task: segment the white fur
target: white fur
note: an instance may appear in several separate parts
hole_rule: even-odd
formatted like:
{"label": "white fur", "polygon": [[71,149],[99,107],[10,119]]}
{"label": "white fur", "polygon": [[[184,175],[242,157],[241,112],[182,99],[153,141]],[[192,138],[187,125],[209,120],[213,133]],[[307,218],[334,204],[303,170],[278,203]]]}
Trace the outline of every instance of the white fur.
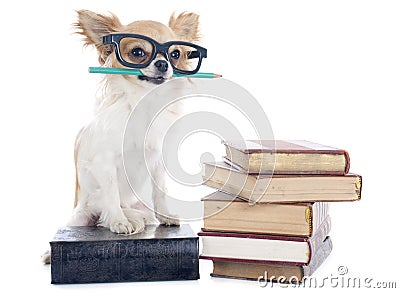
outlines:
{"label": "white fur", "polygon": [[[137,81],[135,77],[128,78],[117,75],[110,75],[105,82],[103,94],[97,105],[97,114],[92,122],[81,131],[76,141],[78,182],[80,186],[78,193],[78,201],[68,225],[72,226],[81,225],[91,225],[95,224],[109,228],[112,232],[129,234],[141,232],[144,228],[145,224],[154,223],[153,213],[141,204],[134,195],[127,181],[123,167],[122,152],[124,130],[129,116],[139,99],[156,86],[146,81]],[[172,225],[178,225],[179,221],[176,216],[170,215],[165,202],[165,172],[162,165],[161,154],[161,146],[162,134],[165,130],[150,132],[145,148],[142,143],[128,143],[131,153],[146,151],[149,170],[152,178],[157,178],[157,186],[153,183],[152,195],[156,218],[161,224]],[[180,111],[175,107],[169,114],[159,116],[157,123],[160,127],[170,125]],[[148,174],[138,174],[130,182],[135,190],[140,190],[149,178]],[[144,164],[134,157],[129,162],[135,164]],[[143,127],[141,124],[136,127]]]}
{"label": "white fur", "polygon": [[[135,197],[128,183],[123,169],[122,156],[123,133],[130,113],[133,108],[144,95],[156,86],[142,81],[138,86],[137,81],[133,85],[131,81],[121,76],[109,76],[104,79],[103,91],[96,104],[96,115],[92,122],[79,132],[76,142],[78,179],[80,186],[78,193],[77,204],[67,226],[84,226],[99,225],[109,228],[112,232],[128,234],[142,232],[146,224],[156,223],[153,212]],[[172,225],[179,225],[179,221],[176,216],[170,216],[165,204],[165,195],[166,191],[161,158],[161,143],[162,134],[171,122],[175,120],[180,110],[180,105],[160,117],[156,126],[161,128],[149,137],[146,152],[153,179],[157,178],[158,187],[153,185],[152,197],[156,217],[161,224]],[[138,173],[131,183],[135,190],[140,190],[149,178],[147,174]],[[48,249],[41,257],[42,263],[49,264],[51,255]],[[142,145],[128,143],[132,151],[144,152]],[[136,164],[143,164],[137,159]]]}

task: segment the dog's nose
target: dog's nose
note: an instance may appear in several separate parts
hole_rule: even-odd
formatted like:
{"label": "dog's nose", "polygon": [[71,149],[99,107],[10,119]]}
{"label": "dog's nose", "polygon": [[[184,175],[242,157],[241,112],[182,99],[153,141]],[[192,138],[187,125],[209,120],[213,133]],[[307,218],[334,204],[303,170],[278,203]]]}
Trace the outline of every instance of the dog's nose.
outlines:
{"label": "dog's nose", "polygon": [[158,70],[159,71],[164,73],[165,72],[168,70],[168,63],[166,61],[162,60],[157,60],[159,61],[156,61],[154,65],[155,65]]}

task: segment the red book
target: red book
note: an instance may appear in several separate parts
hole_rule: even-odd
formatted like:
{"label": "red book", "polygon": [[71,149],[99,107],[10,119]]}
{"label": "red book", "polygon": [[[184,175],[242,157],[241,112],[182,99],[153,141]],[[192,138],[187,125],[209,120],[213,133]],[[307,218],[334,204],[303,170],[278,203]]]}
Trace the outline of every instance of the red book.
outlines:
{"label": "red book", "polygon": [[313,253],[317,251],[329,233],[331,225],[329,216],[321,225],[316,234],[311,237],[304,237],[282,236],[238,233],[210,232],[201,232],[197,234],[202,238],[203,249],[200,258],[213,260],[255,263],[283,264],[298,265],[308,265],[312,258]]}
{"label": "red book", "polygon": [[308,174],[343,175],[348,173],[350,166],[350,158],[348,152],[344,150],[320,144],[302,140],[246,140],[244,143],[224,142],[226,149],[226,160],[236,167],[251,174]]}

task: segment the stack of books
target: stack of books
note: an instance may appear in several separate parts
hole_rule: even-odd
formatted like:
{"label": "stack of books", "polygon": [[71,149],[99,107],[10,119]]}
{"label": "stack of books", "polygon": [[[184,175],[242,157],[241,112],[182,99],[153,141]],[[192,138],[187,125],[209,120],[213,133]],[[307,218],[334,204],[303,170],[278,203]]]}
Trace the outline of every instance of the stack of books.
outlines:
{"label": "stack of books", "polygon": [[329,214],[329,202],[361,200],[361,176],[349,173],[350,161],[347,151],[305,141],[246,141],[244,146],[225,141],[226,156],[222,162],[205,163],[203,176],[205,185],[219,190],[203,199],[204,205],[204,226],[200,234],[203,246],[200,258],[212,260],[214,266],[212,276],[249,279],[262,279],[283,282],[296,283],[311,275],[329,255],[332,249],[332,244],[330,236],[331,220]]}

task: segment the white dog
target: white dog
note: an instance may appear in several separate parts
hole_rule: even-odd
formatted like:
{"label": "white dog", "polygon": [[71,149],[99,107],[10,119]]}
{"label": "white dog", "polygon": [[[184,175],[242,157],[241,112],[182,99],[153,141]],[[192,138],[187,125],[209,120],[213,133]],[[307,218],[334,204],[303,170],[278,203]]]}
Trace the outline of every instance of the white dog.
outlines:
{"label": "white dog", "polygon": [[[105,227],[116,233],[128,234],[142,232],[146,224],[155,223],[155,217],[162,225],[179,225],[179,219],[170,213],[166,205],[165,171],[161,159],[162,135],[166,129],[182,112],[181,105],[177,104],[167,110],[164,114],[157,117],[157,122],[152,127],[156,129],[150,133],[145,143],[130,141],[127,145],[131,154],[147,152],[146,161],[152,179],[152,199],[154,212],[137,200],[126,178],[122,153],[125,126],[132,110],[142,97],[160,84],[172,78],[172,73],[190,74],[198,71],[202,58],[206,56],[206,49],[192,43],[198,40],[198,15],[191,13],[183,13],[176,16],[171,15],[168,27],[156,21],[136,21],[123,26],[115,15],[106,16],[85,10],[78,11],[78,20],[75,26],[79,34],[83,35],[85,44],[93,46],[97,49],[99,63],[104,67],[122,68],[127,67],[140,68],[142,76],[121,75],[105,75],[102,92],[96,103],[96,115],[93,121],[79,132],[75,145],[76,187],[74,210],[68,226],[82,226],[97,225]],[[139,172],[129,182],[135,191],[140,191],[150,175]],[[128,164],[144,164],[140,159],[133,156]],[[41,257],[45,263],[50,263],[50,252]],[[139,129],[143,125],[134,125]]]}
{"label": "white dog", "polygon": [[[123,67],[130,64],[139,64],[143,76],[113,75],[106,75],[102,95],[98,100],[96,111],[97,115],[91,123],[79,132],[75,146],[76,186],[75,206],[72,217],[67,225],[72,226],[100,225],[109,228],[112,232],[129,234],[141,232],[147,223],[154,219],[153,214],[137,201],[127,181],[123,166],[122,156],[123,132],[130,113],[141,97],[158,85],[171,78],[175,70],[192,70],[190,61],[182,47],[183,42],[198,41],[198,15],[191,13],[183,13],[177,16],[172,15],[168,27],[156,21],[136,21],[123,26],[115,15],[107,16],[84,10],[78,12],[78,22],[74,25],[85,38],[85,45],[94,45],[98,51],[100,65],[107,67]],[[143,152],[145,147],[150,156],[147,162],[152,177],[157,179],[153,185],[152,198],[156,217],[160,224],[169,225],[179,225],[179,219],[168,212],[165,201],[164,170],[161,159],[161,139],[155,131],[146,144],[130,144],[131,152]],[[140,190],[149,174],[137,174],[131,183],[135,190]],[[178,106],[162,117],[168,121],[158,121],[157,125],[168,125],[180,111]],[[167,49],[164,53],[155,50],[153,40]],[[108,44],[103,38],[107,35],[113,35]],[[182,41],[172,45],[162,45],[173,41]],[[143,162],[129,162],[133,164]]]}

